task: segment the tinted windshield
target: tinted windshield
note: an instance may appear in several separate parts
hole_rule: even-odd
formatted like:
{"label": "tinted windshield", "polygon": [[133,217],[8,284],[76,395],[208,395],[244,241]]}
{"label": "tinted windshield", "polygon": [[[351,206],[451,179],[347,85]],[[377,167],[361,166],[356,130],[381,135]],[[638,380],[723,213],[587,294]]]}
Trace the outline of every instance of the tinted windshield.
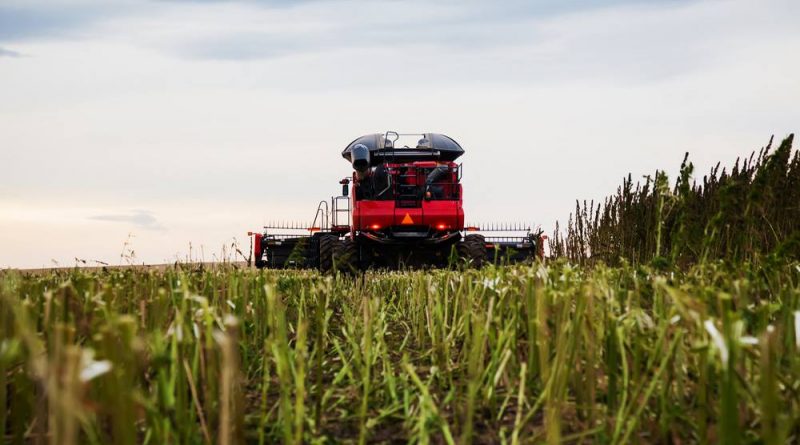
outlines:
{"label": "tinted windshield", "polygon": [[[400,134],[397,139],[394,143],[394,148],[398,149],[403,148],[429,148],[430,142],[426,139],[424,134]],[[395,135],[391,134],[389,136],[389,140],[393,140]]]}

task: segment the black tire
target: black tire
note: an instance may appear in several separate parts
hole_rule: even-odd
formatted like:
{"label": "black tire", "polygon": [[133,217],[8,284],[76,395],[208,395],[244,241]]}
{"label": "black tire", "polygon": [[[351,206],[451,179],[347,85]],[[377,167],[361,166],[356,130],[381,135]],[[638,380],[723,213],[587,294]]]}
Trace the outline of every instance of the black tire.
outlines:
{"label": "black tire", "polygon": [[458,245],[458,253],[460,258],[468,262],[472,267],[481,268],[486,263],[488,254],[485,243],[485,239],[483,235],[475,234],[469,234]]}
{"label": "black tire", "polygon": [[358,247],[354,240],[347,238],[340,244],[340,249],[334,253],[334,258],[335,266],[340,272],[347,273],[355,273],[359,268],[359,262]]}
{"label": "black tire", "polygon": [[323,273],[328,273],[333,271],[334,257],[339,245],[339,241],[337,235],[327,234],[321,236],[319,240],[319,270]]}
{"label": "black tire", "polygon": [[311,268],[319,268],[320,264],[320,234],[316,234],[310,238],[310,244],[307,250],[308,257],[308,261],[307,266]]}

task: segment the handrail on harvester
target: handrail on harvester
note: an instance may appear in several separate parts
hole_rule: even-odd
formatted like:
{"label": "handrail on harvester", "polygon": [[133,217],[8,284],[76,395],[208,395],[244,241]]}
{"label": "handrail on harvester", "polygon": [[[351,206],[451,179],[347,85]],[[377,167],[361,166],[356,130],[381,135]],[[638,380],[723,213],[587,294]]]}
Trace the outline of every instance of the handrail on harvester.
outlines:
{"label": "handrail on harvester", "polygon": [[327,230],[329,229],[329,217],[330,209],[327,200],[321,200],[316,211],[314,219],[311,225],[312,229],[313,228],[321,227],[316,225],[318,219],[321,215],[321,225],[322,229]]}

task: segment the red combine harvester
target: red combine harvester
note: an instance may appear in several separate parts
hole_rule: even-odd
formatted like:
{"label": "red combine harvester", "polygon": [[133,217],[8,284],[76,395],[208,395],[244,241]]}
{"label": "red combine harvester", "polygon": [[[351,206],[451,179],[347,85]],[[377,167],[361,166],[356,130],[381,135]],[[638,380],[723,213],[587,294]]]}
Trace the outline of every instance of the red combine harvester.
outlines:
{"label": "red combine harvester", "polygon": [[509,261],[523,261],[542,256],[542,231],[531,232],[530,228],[520,224],[509,225],[465,226],[462,204],[461,164],[454,163],[465,151],[453,138],[440,134],[430,133],[410,135],[387,132],[359,137],[343,150],[342,155],[353,167],[353,175],[341,180],[342,194],[320,202],[311,227],[298,224],[272,224],[264,227],[263,233],[253,233],[255,265],[260,268],[314,267],[324,272],[362,270],[372,267],[396,268],[400,267],[445,266],[459,260],[480,268],[485,262],[503,258]]}

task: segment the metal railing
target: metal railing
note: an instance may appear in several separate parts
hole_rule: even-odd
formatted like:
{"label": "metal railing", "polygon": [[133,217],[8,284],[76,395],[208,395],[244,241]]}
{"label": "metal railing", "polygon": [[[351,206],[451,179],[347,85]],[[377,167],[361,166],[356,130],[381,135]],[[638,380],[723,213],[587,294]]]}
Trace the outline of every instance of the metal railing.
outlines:
{"label": "metal railing", "polygon": [[[350,219],[351,215],[350,208],[350,198],[347,196],[337,196],[332,198],[332,227],[343,226],[350,226]],[[339,215],[345,214],[343,218]]]}
{"label": "metal railing", "polygon": [[[318,205],[311,227],[312,228],[318,228],[324,230],[328,229],[329,225],[330,209],[326,200],[322,200]],[[317,224],[318,218],[321,225],[319,227]]]}
{"label": "metal railing", "polygon": [[[392,180],[392,192],[399,206],[404,206],[401,202],[418,206],[419,202],[424,199],[427,188],[426,179],[433,169],[429,167],[423,167],[410,166],[406,167],[392,168],[389,171]],[[438,197],[434,194],[428,199],[437,200],[456,200],[460,199],[460,191],[459,182],[461,175],[461,166],[457,165],[452,167],[448,167],[444,177],[447,180],[438,180],[429,185],[434,188],[441,188],[443,195]],[[457,179],[452,180],[453,176]]]}

